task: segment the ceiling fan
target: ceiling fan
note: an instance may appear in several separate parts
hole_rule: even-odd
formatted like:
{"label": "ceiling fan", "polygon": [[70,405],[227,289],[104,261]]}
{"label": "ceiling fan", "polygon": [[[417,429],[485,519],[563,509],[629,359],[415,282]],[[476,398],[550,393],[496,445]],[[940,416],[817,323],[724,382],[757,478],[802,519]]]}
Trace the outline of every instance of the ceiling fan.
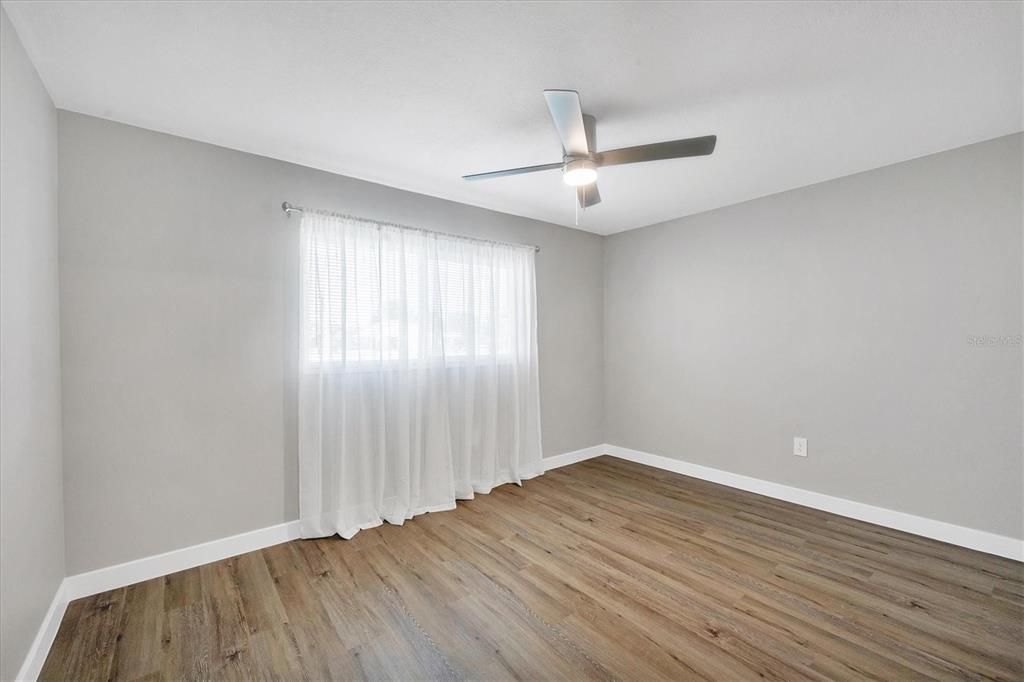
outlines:
{"label": "ceiling fan", "polygon": [[596,151],[596,117],[583,113],[578,93],[572,90],[544,90],[544,96],[563,147],[563,158],[560,162],[466,175],[464,180],[479,180],[562,168],[564,183],[576,187],[578,203],[583,209],[601,202],[596,182],[598,167],[679,158],[709,155],[714,151],[717,138],[713,135],[627,147],[601,152]]}

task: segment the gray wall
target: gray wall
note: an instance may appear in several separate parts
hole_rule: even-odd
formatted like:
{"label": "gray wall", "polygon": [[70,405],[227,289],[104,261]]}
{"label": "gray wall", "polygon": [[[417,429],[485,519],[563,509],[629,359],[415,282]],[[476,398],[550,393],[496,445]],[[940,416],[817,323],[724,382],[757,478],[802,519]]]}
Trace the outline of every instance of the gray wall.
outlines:
{"label": "gray wall", "polygon": [[[606,442],[1017,538],[1024,537],[1022,529],[1022,272],[1022,136],[1018,134],[610,237],[605,243],[606,275]],[[809,438],[809,458],[792,456],[792,437]],[[977,336],[1013,336],[1009,343],[977,346],[970,341]]]}
{"label": "gray wall", "polygon": [[544,452],[549,456],[603,442],[602,239],[597,235],[484,210],[72,113],[60,112],[61,276],[64,382],[65,476],[68,572],[72,574],[297,518],[297,468],[294,405],[297,256],[297,217],[286,218],[279,207],[283,200],[429,228],[540,245],[538,280],[540,367]]}
{"label": "gray wall", "polygon": [[57,113],[23,48],[5,12],[0,8],[0,236],[0,546],[0,641],[0,679],[12,680],[22,664],[35,635],[65,573],[61,462],[61,428],[57,195]]}
{"label": "gray wall", "polygon": [[[1020,345],[970,345],[970,336],[1021,334],[1021,135],[998,140],[607,238],[479,209],[81,115],[60,112],[61,277],[64,378],[65,491],[68,573],[75,573],[293,519],[297,512],[295,433],[296,228],[278,209],[283,200],[444,230],[542,245],[538,266],[543,421],[547,456],[607,442],[1021,538],[1022,353]],[[790,452],[794,434],[810,438],[810,458],[798,460]]]}

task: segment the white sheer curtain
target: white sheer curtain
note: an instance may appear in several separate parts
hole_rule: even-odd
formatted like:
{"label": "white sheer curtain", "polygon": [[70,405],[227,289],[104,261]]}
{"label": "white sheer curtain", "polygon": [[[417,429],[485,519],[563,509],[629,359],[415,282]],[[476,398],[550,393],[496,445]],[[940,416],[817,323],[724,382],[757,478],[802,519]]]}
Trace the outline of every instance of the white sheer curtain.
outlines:
{"label": "white sheer curtain", "polygon": [[338,534],[346,538],[384,521],[399,524],[417,514],[454,508],[456,499],[466,499],[502,483],[517,482],[542,473],[541,458],[534,252],[532,248],[482,242],[306,210],[301,221],[302,298],[299,400],[300,514],[303,537]]}

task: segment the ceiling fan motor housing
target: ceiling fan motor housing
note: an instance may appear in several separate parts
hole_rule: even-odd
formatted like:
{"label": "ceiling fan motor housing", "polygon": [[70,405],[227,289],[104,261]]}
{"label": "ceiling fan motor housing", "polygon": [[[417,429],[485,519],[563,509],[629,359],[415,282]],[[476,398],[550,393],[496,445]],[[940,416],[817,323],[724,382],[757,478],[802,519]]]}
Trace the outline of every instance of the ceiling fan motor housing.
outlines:
{"label": "ceiling fan motor housing", "polygon": [[588,158],[576,158],[567,161],[563,168],[563,178],[566,183],[570,185],[577,186],[589,184],[595,181],[597,177],[597,164],[592,160]]}

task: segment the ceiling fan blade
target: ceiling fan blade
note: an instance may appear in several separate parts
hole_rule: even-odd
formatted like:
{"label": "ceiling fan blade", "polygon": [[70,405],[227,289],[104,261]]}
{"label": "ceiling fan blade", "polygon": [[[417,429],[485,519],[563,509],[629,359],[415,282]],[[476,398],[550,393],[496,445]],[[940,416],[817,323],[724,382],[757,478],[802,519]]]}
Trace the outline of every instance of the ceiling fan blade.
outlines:
{"label": "ceiling fan blade", "polygon": [[584,114],[583,118],[588,151],[593,154],[597,153],[596,144],[596,118],[591,115]]}
{"label": "ceiling fan blade", "polygon": [[576,91],[568,90],[545,90],[544,95],[565,154],[583,156],[588,155],[587,136],[579,96]]}
{"label": "ceiling fan blade", "polygon": [[557,169],[562,168],[563,162],[516,168],[473,174],[462,176],[464,180],[477,180],[508,176]]}
{"label": "ceiling fan blade", "polygon": [[659,160],[709,155],[714,151],[717,139],[715,135],[706,136],[621,148],[602,152],[597,155],[597,165],[602,166],[625,164]]}
{"label": "ceiling fan blade", "polygon": [[577,196],[580,207],[585,209],[596,204],[601,202],[601,198],[597,186],[596,181],[590,184],[577,186]]}

